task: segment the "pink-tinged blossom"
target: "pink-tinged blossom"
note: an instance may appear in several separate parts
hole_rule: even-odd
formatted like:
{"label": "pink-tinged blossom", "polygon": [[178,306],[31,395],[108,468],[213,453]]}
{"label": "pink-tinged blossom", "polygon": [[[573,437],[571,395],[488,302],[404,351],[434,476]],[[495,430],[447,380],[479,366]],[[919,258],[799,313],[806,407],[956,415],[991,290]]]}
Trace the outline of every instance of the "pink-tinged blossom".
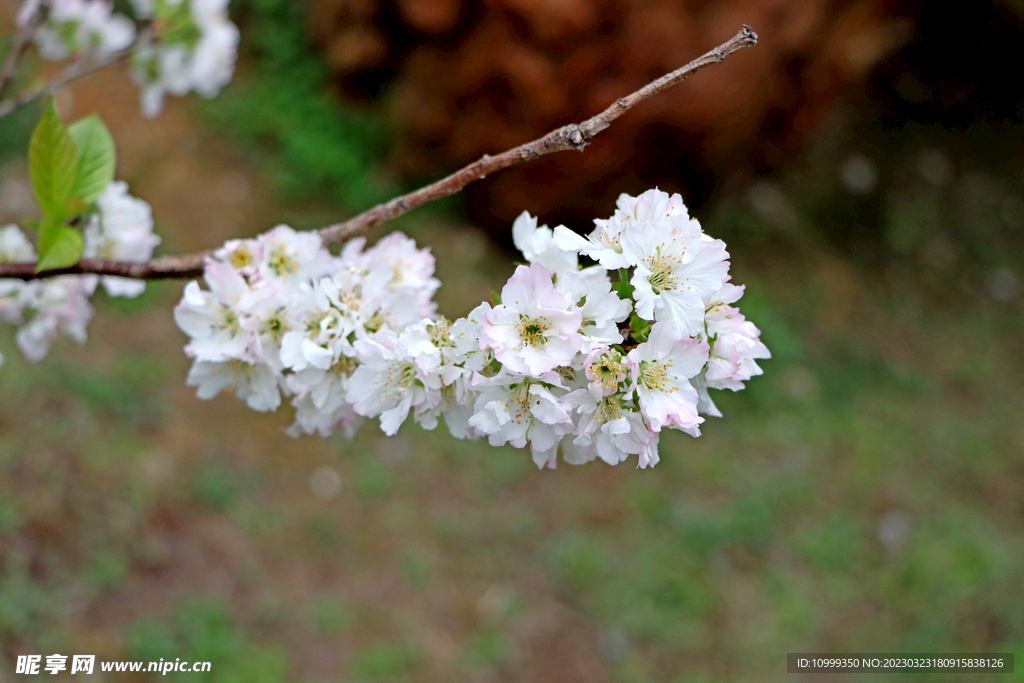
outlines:
{"label": "pink-tinged blossom", "polygon": [[747,321],[737,309],[733,309],[736,313],[727,319],[727,325],[723,324],[717,329],[711,347],[711,353],[706,374],[708,385],[713,388],[722,389],[741,390],[744,382],[752,377],[764,373],[755,360],[771,358],[770,350],[759,340],[760,332],[751,322]]}
{"label": "pink-tinged blossom", "polygon": [[621,352],[605,346],[592,349],[588,354],[583,363],[585,375],[588,381],[588,389],[594,397],[605,397],[619,392],[620,384],[626,380],[628,368]]}
{"label": "pink-tinged blossom", "polygon": [[582,320],[581,312],[570,300],[568,295],[554,288],[550,273],[543,265],[519,266],[502,291],[502,304],[484,314],[480,334],[480,348],[490,348],[496,359],[512,372],[539,376],[559,366],[568,365],[582,346],[582,338],[579,331]]}
{"label": "pink-tinged blossom", "polygon": [[741,390],[745,381],[763,372],[755,360],[771,358],[770,352],[760,340],[760,330],[743,315],[739,309],[730,305],[742,296],[743,288],[727,283],[709,299],[706,323],[706,334],[711,343],[710,357],[706,371],[706,381],[709,388]]}
{"label": "pink-tinged blossom", "polygon": [[650,223],[656,223],[668,217],[677,217],[683,220],[689,220],[689,214],[681,196],[677,194],[670,195],[656,188],[644,192],[638,196],[634,197],[627,194],[620,195],[616,203],[616,211],[613,218],[618,220],[627,227],[645,222]]}
{"label": "pink-tinged blossom", "polygon": [[669,216],[659,224],[645,223],[623,234],[623,251],[636,267],[630,282],[634,286],[635,308],[638,315],[645,320],[672,321],[681,332],[691,336],[698,334],[703,324],[705,309],[704,300],[721,287],[728,273],[728,256],[723,241],[704,238],[696,221],[685,220],[680,216]]}
{"label": "pink-tinged blossom", "polygon": [[699,414],[722,418],[722,414],[711,398],[708,389],[709,389],[704,370],[700,374],[690,380],[691,384],[697,392],[698,396],[697,409]]}
{"label": "pink-tinged blossom", "polygon": [[698,425],[704,421],[697,413],[698,394],[688,381],[699,373],[708,360],[708,345],[704,342],[680,335],[677,329],[668,321],[653,324],[648,340],[631,350],[627,356],[626,363],[629,368],[641,411],[652,429],[658,431],[665,427],[674,427],[696,436],[700,435]]}

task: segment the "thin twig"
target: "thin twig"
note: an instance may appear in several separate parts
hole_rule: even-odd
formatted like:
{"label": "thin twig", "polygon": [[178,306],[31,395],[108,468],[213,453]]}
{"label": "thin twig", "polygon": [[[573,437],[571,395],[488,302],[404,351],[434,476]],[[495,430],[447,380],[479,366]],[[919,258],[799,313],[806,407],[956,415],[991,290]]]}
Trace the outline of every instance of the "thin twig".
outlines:
{"label": "thin twig", "polygon": [[17,70],[18,63],[29,45],[33,36],[38,28],[46,19],[49,13],[49,0],[42,0],[28,20],[18,31],[12,41],[10,48],[0,69],[0,99],[4,96],[8,88],[14,80]]}
{"label": "thin twig", "polygon": [[128,51],[124,50],[100,59],[89,59],[87,56],[73,62],[60,71],[54,79],[43,86],[32,92],[0,102],[0,119],[26,106],[39,99],[55,94],[58,90],[72,81],[114,64],[127,57]]}
{"label": "thin twig", "polygon": [[[743,48],[757,44],[757,35],[745,24],[735,37],[679,69],[656,80],[637,91],[618,100],[601,113],[581,123],[563,126],[538,139],[493,156],[486,155],[452,174],[432,184],[374,207],[352,219],[316,231],[325,244],[340,243],[359,233],[391,220],[425,204],[461,191],[465,186],[494,172],[558,151],[583,150],[590,140],[632,107],[678,83],[703,67],[724,61],[725,57]],[[203,272],[204,261],[210,251],[180,256],[167,256],[139,263],[94,259],[84,259],[74,266],[57,270],[35,272],[35,264],[0,264],[0,278],[13,278],[27,280],[66,274],[87,274],[110,275],[139,279],[199,278]]]}

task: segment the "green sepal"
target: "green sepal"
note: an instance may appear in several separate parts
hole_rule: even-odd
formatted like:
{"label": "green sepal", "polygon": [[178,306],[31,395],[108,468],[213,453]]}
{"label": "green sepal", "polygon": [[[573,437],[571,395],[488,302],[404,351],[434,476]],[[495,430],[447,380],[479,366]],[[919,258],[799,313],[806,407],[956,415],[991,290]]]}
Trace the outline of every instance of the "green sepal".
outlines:
{"label": "green sepal", "polygon": [[633,311],[630,318],[630,332],[632,339],[638,343],[642,343],[647,342],[653,322],[641,318]]}
{"label": "green sepal", "polygon": [[619,280],[617,283],[613,283],[612,288],[618,295],[620,299],[627,300],[631,299],[633,294],[634,289],[629,280],[628,268],[620,268],[618,271]]}

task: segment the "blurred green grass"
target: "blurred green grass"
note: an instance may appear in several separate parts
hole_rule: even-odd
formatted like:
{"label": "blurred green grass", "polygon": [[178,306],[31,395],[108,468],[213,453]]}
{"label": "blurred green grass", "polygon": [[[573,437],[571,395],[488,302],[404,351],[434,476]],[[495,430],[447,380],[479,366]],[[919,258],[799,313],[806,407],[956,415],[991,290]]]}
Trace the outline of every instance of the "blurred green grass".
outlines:
{"label": "blurred green grass", "polygon": [[[571,668],[586,656],[612,681],[784,680],[784,654],[791,651],[1021,652],[1024,644],[1024,534],[1021,517],[1024,430],[1019,422],[1020,384],[986,390],[1000,376],[1018,377],[1020,321],[1002,319],[999,303],[978,302],[954,315],[916,316],[902,334],[923,341],[917,351],[892,356],[892,342],[864,328],[826,326],[799,311],[817,265],[805,256],[806,284],[792,289],[773,272],[783,264],[751,265],[738,244],[737,278],[750,274],[747,310],[776,354],[745,392],[720,396],[725,419],[708,421],[700,440],[670,433],[663,440],[662,461],[652,472],[592,465],[538,473],[524,453],[407,428],[390,440],[368,424],[355,441],[282,438],[286,418],[251,414],[231,396],[200,404],[183,385],[177,340],[93,367],[89,349],[58,348],[44,364],[28,366],[6,341],[2,422],[0,631],[6,641],[72,650],[98,628],[112,657],[205,658],[214,662],[213,680],[449,680],[469,676],[519,680],[548,618],[580,637],[551,659]],[[100,311],[92,344],[118,345],[104,330],[167,315],[162,292],[138,312]],[[343,483],[338,498],[324,501],[311,494],[306,477],[323,465],[337,469]],[[863,315],[895,320],[897,311],[884,292],[860,298]],[[148,462],[155,450],[174,465],[171,475]],[[82,619],[95,610],[117,614],[86,628]],[[76,594],[90,607],[77,615],[66,604]],[[310,665],[310,650],[326,650],[328,662]],[[422,228],[443,243],[445,225]],[[494,264],[485,246],[479,265]]]}

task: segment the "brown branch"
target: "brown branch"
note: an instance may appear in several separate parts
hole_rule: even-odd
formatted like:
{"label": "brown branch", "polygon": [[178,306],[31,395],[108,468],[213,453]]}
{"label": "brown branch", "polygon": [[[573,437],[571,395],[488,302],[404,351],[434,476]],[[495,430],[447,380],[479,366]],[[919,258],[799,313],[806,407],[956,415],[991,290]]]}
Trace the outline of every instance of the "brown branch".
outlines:
{"label": "brown branch", "polygon": [[[583,150],[590,140],[632,107],[684,80],[690,75],[706,66],[724,61],[725,57],[743,48],[757,44],[757,35],[745,24],[735,37],[679,69],[660,78],[629,95],[619,99],[600,114],[580,123],[563,126],[538,139],[493,156],[486,155],[452,174],[432,184],[374,207],[348,220],[317,231],[325,244],[340,243],[359,233],[398,217],[422,205],[459,192],[467,185],[497,171],[555,152],[571,150]],[[0,264],[0,278],[32,279],[67,274],[86,274],[113,275],[138,279],[194,278],[202,275],[204,262],[210,251],[181,256],[167,256],[140,263],[123,262],[100,259],[84,259],[69,268],[35,272],[35,264]]]}

